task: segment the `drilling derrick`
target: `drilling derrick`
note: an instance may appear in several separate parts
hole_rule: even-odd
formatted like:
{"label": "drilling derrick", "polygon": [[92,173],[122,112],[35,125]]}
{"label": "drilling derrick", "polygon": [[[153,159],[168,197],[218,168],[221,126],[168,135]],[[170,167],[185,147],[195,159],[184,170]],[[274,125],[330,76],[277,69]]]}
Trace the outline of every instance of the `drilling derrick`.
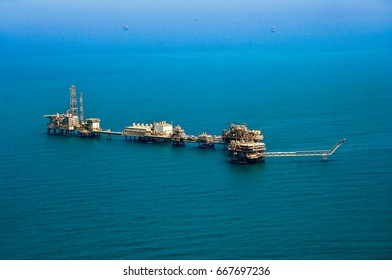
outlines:
{"label": "drilling derrick", "polygon": [[84,115],[83,100],[83,94],[81,91],[80,96],[80,109],[79,107],[80,111],[79,109],[80,116],[79,120],[81,124],[84,124],[85,120],[84,119]]}
{"label": "drilling derrick", "polygon": [[77,104],[76,93],[76,88],[73,84],[70,89],[70,112],[72,116],[77,116],[78,114]]}

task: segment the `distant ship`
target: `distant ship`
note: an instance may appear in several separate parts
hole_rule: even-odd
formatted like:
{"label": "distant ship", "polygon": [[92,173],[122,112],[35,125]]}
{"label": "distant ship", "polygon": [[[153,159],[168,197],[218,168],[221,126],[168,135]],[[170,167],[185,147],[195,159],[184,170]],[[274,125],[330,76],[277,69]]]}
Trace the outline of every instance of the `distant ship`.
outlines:
{"label": "distant ship", "polygon": [[129,27],[128,25],[123,25],[123,31],[128,31]]}

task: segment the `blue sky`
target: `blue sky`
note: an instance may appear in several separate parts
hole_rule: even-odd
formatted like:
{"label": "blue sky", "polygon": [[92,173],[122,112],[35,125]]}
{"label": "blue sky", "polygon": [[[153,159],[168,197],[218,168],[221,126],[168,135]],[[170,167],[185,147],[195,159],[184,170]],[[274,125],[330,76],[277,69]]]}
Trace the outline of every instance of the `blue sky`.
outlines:
{"label": "blue sky", "polygon": [[[330,36],[343,40],[346,35],[367,36],[392,32],[392,0],[299,0],[295,1],[281,0],[270,1],[256,0],[165,0],[138,0],[134,1],[118,0],[109,1],[105,0],[86,1],[80,0],[0,0],[0,36],[7,39],[29,38],[27,42],[33,44],[41,40],[63,42],[77,41],[81,43],[92,42],[96,44],[105,43],[158,45],[217,44],[245,44],[251,42],[260,44],[267,41],[272,25],[277,27],[276,37],[283,42],[293,40],[301,41],[310,38],[321,38],[321,42]],[[119,32],[124,24],[129,24],[128,38]]]}
{"label": "blue sky", "polygon": [[73,0],[0,0],[0,21],[3,26],[28,23],[51,24],[59,23],[68,18],[68,23],[83,17],[92,20],[106,19],[112,21],[123,19],[142,18],[146,19],[150,16],[162,17],[169,16],[173,18],[183,15],[203,18],[212,15],[229,19],[234,17],[258,14],[260,16],[273,17],[285,19],[303,17],[326,15],[338,18],[346,16],[372,19],[376,21],[390,19],[392,11],[392,0],[327,0],[276,0],[272,1],[254,0],[238,0],[234,1],[226,0],[138,0],[134,1],[120,0],[97,0],[93,1]]}

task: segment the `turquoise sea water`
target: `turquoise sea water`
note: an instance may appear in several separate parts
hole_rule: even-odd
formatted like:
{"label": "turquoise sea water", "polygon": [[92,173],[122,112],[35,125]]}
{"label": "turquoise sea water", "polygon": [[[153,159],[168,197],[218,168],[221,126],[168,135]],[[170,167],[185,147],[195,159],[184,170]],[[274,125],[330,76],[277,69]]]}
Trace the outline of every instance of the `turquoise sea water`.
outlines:
{"label": "turquoise sea water", "polygon": [[[95,49],[89,45],[83,50],[56,49],[49,53],[37,43],[24,38],[36,51],[24,53],[14,38],[2,36],[1,41],[7,50],[1,55],[0,78],[1,101],[0,174],[0,259],[392,259],[392,121],[392,51],[389,39],[376,38],[373,46],[365,36],[348,40],[352,43],[358,40],[365,44],[332,43],[325,47],[318,45],[302,47],[298,42],[275,44],[271,40],[264,48],[262,44],[229,47],[165,48],[112,49],[110,45]],[[230,165],[224,149],[200,150],[190,143],[186,148],[128,142],[120,137],[89,139],[46,135],[46,120],[43,115],[66,111],[69,106],[69,88],[74,83],[84,95],[85,117],[99,117],[103,128],[118,131],[135,122],[145,123],[166,120],[182,126],[187,134],[219,134],[231,123],[245,123],[252,129],[262,129],[268,151],[290,151],[312,149],[328,149],[343,136],[347,142],[326,162],[318,158],[268,158],[265,163],[252,165]]]}

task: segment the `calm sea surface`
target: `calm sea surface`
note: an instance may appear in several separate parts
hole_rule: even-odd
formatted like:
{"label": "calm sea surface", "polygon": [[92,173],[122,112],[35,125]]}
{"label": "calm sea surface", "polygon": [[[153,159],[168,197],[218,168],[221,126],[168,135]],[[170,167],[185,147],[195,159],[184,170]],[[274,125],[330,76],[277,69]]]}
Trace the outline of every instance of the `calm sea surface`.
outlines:
{"label": "calm sea surface", "polygon": [[[392,259],[392,253],[392,52],[390,47],[299,50],[250,48],[227,50],[212,49],[157,51],[137,51],[53,54],[5,55],[1,56],[0,95],[1,113],[0,164],[0,259]],[[311,149],[328,149],[343,136],[348,140],[326,163],[319,158],[268,158],[265,163],[239,166],[229,164],[226,150],[201,150],[189,143],[186,148],[128,142],[118,136],[109,141],[103,136],[99,139],[83,139],[76,137],[47,136],[44,114],[63,113],[69,108],[69,88],[73,83],[84,95],[85,117],[100,117],[102,128],[120,132],[127,125],[165,120],[181,125],[187,134],[206,132],[219,135],[231,122],[247,124],[250,129],[262,129],[268,151],[291,151]]]}

